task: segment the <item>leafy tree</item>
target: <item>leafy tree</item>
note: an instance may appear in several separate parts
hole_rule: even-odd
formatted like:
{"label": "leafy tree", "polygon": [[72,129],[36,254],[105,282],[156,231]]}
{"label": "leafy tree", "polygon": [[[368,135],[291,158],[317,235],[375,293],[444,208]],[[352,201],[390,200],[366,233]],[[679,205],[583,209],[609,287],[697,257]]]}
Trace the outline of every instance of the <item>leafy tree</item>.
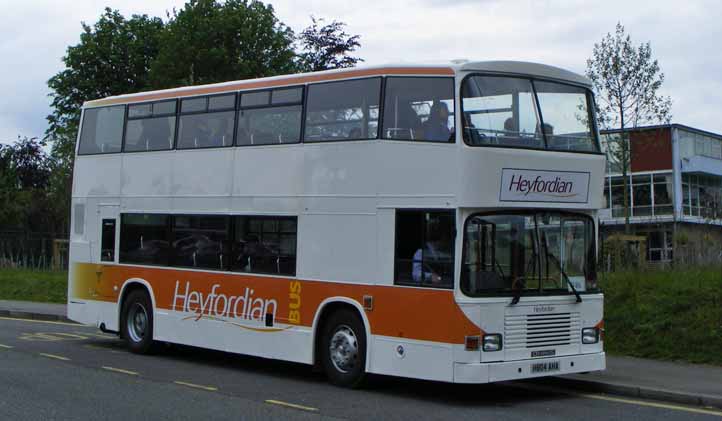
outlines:
{"label": "leafy tree", "polygon": [[302,31],[298,38],[302,50],[298,55],[298,65],[300,70],[306,72],[340,68],[354,67],[358,63],[364,61],[360,58],[348,55],[360,47],[360,35],[350,35],[345,32],[345,23],[334,20],[330,23],[322,26],[324,19],[311,16],[312,24]]}
{"label": "leafy tree", "polygon": [[587,75],[592,82],[596,95],[596,109],[599,123],[605,129],[621,129],[621,135],[610,137],[607,143],[607,155],[611,163],[622,170],[624,189],[623,203],[625,216],[625,231],[629,234],[629,201],[628,174],[631,155],[629,139],[624,130],[648,124],[667,123],[671,120],[671,98],[658,93],[664,81],[664,75],[661,71],[657,60],[652,57],[651,43],[647,42],[636,47],[622,25],[618,23],[614,34],[608,33],[599,43],[595,43],[592,55],[587,61]]}
{"label": "leafy tree", "polygon": [[47,134],[50,139],[75,139],[80,115],[80,108],[84,101],[115,95],[143,90],[148,87],[148,70],[159,49],[160,34],[164,24],[160,18],[151,18],[146,15],[135,15],[130,19],[126,19],[116,10],[107,8],[93,27],[81,22],[83,30],[79,44],[68,47],[66,55],[63,59],[66,68],[49,79],[48,85],[53,92],[51,93],[53,112],[48,118],[49,124]]}
{"label": "leafy tree", "polygon": [[165,88],[186,85],[194,85],[291,73],[295,70],[293,43],[293,32],[276,18],[273,7],[257,1],[237,0],[228,0],[222,3],[214,0],[190,0],[181,11],[174,10],[162,36],[162,48],[151,69],[150,76],[154,88]]}
{"label": "leafy tree", "polygon": [[[66,67],[48,80],[53,111],[47,118],[49,125],[45,138],[52,143],[51,156],[45,162],[51,173],[46,179],[46,195],[55,206],[53,215],[62,231],[67,231],[74,152],[82,105],[85,101],[108,96],[183,85],[192,85],[292,73],[302,71],[351,66],[361,60],[347,55],[359,46],[359,36],[350,36],[344,32],[344,24],[334,21],[328,25],[320,26],[322,21],[312,18],[313,24],[297,39],[291,30],[276,18],[273,7],[254,0],[190,0],[181,10],[168,13],[166,24],[158,17],[135,15],[128,19],[108,7],[93,26],[83,23],[79,43],[68,48],[63,60]],[[303,49],[298,54],[293,47],[298,39]],[[5,170],[0,178],[0,186],[10,173]]]}
{"label": "leafy tree", "polygon": [[3,202],[0,212],[0,226],[34,231],[45,230],[54,230],[54,213],[52,209],[52,204],[45,195],[51,171],[49,158],[43,149],[46,143],[36,138],[19,137],[15,144],[4,146],[0,151],[0,168],[2,172],[0,176],[0,198]]}

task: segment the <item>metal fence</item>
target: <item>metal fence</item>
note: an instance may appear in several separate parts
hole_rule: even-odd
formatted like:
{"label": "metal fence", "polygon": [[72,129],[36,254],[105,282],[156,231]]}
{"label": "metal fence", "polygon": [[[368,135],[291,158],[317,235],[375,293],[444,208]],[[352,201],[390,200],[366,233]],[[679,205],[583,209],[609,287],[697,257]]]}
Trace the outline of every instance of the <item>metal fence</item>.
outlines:
{"label": "metal fence", "polygon": [[34,232],[0,231],[0,268],[17,268],[51,270],[66,270],[68,266],[68,240],[51,233]]}

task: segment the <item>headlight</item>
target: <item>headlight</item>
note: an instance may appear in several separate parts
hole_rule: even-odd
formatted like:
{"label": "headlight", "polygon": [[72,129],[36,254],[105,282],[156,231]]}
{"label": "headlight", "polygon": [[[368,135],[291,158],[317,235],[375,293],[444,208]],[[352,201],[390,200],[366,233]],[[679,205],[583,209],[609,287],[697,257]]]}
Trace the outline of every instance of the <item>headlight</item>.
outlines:
{"label": "headlight", "polygon": [[599,342],[600,332],[598,328],[594,327],[595,328],[586,328],[582,329],[582,344],[594,344]]}
{"label": "headlight", "polygon": [[485,334],[483,338],[483,351],[489,352],[498,351],[502,349],[502,334]]}

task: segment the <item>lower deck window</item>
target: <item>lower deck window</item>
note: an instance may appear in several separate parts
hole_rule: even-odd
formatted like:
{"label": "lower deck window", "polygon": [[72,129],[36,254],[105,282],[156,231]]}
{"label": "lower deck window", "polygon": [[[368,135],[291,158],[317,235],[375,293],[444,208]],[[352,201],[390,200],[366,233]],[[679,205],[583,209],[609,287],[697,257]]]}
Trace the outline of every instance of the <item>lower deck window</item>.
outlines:
{"label": "lower deck window", "polygon": [[121,222],[120,251],[119,255],[121,263],[134,263],[158,265],[167,265],[169,260],[170,243],[168,237],[168,215],[146,214],[122,214]]}
{"label": "lower deck window", "polygon": [[236,216],[234,222],[235,229],[234,236],[233,259],[232,270],[243,272],[276,274],[294,276],[296,268],[296,246],[297,224],[296,217],[272,217],[250,216]]}
{"label": "lower deck window", "polygon": [[[231,270],[239,272],[272,274],[296,276],[297,217],[257,216],[190,215],[123,214],[121,218],[120,241],[120,262],[217,270]],[[112,247],[108,246],[107,254],[112,252]]]}
{"label": "lower deck window", "polygon": [[225,249],[228,245],[229,227],[229,218],[225,216],[178,215],[173,217],[173,265],[177,266],[221,270],[227,268],[229,255]]}
{"label": "lower deck window", "polygon": [[404,211],[398,210],[396,218],[395,282],[399,285],[422,286],[444,288],[453,288],[453,282],[455,217],[453,211]]}

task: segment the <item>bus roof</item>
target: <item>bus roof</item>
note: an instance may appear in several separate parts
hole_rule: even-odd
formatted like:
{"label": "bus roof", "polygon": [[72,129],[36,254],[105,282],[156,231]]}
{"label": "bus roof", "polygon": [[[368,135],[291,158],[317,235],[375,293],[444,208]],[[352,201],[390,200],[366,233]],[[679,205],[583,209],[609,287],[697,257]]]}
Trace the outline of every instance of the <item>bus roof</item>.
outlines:
{"label": "bus roof", "polygon": [[366,66],[333,70],[250,79],[143,92],[108,97],[85,102],[83,106],[88,108],[112,105],[133,103],[230,92],[246,89],[259,89],[371,76],[396,75],[421,76],[452,76],[459,72],[474,71],[505,74],[528,75],[571,82],[590,87],[591,83],[587,78],[572,72],[557,67],[535,63],[516,61],[483,61],[473,62],[466,60],[455,60],[450,62],[418,64],[393,64]]}

